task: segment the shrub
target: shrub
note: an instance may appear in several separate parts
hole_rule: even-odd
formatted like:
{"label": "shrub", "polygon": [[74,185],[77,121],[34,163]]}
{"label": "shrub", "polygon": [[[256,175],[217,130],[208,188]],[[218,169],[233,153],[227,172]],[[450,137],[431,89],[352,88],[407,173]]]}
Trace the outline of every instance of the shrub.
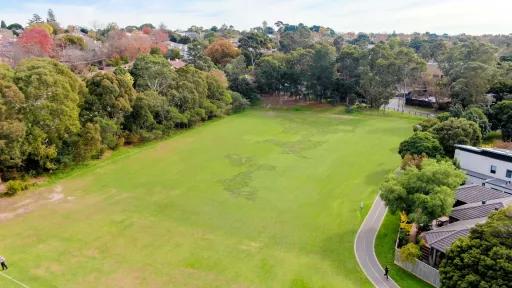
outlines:
{"label": "shrub", "polygon": [[241,112],[247,108],[250,104],[250,102],[239,93],[235,92],[231,92],[232,104],[232,111],[233,113],[237,113]]}
{"label": "shrub", "polygon": [[423,131],[423,132],[427,131],[431,128],[440,123],[440,120],[436,118],[428,118],[424,120],[417,124],[413,127],[413,131],[416,132]]}
{"label": "shrub", "polygon": [[421,256],[421,252],[419,246],[413,243],[409,243],[401,248],[399,253],[400,261],[408,263],[414,263],[416,259],[417,259]]}
{"label": "shrub", "polygon": [[430,133],[426,132],[415,132],[412,136],[402,142],[399,147],[399,151],[398,151],[403,159],[407,154],[414,155],[425,155],[431,158],[435,158],[443,155],[443,149],[441,145],[437,139]]}
{"label": "shrub", "polygon": [[364,110],[368,109],[368,105],[363,103],[355,103],[357,104],[347,107],[347,112],[349,113],[353,113],[362,112]]}
{"label": "shrub", "polygon": [[14,195],[19,192],[23,191],[29,188],[29,184],[23,181],[19,180],[11,180],[6,183],[6,190],[5,194],[10,195],[8,196]]}

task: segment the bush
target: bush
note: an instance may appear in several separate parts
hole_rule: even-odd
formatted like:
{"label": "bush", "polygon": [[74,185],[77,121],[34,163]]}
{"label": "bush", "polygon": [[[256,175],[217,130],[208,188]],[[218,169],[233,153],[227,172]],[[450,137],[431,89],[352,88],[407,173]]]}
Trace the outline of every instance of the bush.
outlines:
{"label": "bush", "polygon": [[408,243],[408,244],[401,248],[399,253],[399,257],[401,262],[412,263],[421,256],[421,252],[419,246],[413,243]]}
{"label": "bush", "polygon": [[346,111],[349,113],[354,113],[361,112],[368,109],[368,105],[363,103],[356,103],[355,105],[347,107]]}
{"label": "bush", "polygon": [[435,158],[443,155],[443,148],[439,142],[431,133],[425,132],[415,132],[412,136],[405,140],[401,142],[398,151],[403,159],[407,154],[414,155],[425,155],[431,158]]}
{"label": "bush", "polygon": [[232,104],[232,111],[233,113],[237,113],[241,112],[247,108],[250,104],[250,102],[239,93],[235,92],[231,92]]}
{"label": "bush", "polygon": [[6,194],[9,196],[15,195],[17,193],[25,190],[29,188],[29,184],[23,181],[19,180],[11,180],[6,183],[6,190],[5,194]]}
{"label": "bush", "polygon": [[414,126],[413,129],[414,132],[418,132],[423,131],[423,132],[427,131],[431,128],[440,123],[440,120],[436,118],[427,118]]}

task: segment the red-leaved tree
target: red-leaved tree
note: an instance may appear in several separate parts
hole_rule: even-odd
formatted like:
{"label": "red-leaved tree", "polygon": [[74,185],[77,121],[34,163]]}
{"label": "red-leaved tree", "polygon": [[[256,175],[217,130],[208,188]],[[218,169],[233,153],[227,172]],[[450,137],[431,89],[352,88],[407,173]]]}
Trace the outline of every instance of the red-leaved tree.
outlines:
{"label": "red-leaved tree", "polygon": [[24,51],[32,56],[46,56],[50,55],[54,46],[54,42],[53,39],[50,35],[45,29],[39,27],[36,27],[25,30],[21,35],[18,40],[18,44]]}

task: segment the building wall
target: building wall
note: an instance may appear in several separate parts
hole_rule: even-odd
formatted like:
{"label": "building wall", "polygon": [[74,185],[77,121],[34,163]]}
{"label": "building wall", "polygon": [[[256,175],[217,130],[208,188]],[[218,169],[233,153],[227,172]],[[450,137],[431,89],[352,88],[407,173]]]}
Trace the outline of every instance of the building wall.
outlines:
{"label": "building wall", "polygon": [[[511,178],[506,178],[506,170],[512,170],[512,163],[500,160],[490,158],[476,154],[457,149],[455,152],[455,157],[458,161],[462,169],[470,170],[475,172],[489,176],[491,178],[495,178],[507,181],[511,181]],[[497,167],[496,174],[491,174],[491,165],[495,165]]]}

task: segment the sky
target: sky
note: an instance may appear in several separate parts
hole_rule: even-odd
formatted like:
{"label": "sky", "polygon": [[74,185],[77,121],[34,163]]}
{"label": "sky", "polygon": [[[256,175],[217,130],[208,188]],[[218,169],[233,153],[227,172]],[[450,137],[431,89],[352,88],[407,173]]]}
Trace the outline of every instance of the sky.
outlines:
{"label": "sky", "polygon": [[339,32],[394,32],[401,33],[424,32],[456,34],[464,33],[473,35],[490,34],[512,34],[512,0],[297,0],[293,1],[283,0],[178,0],[153,0],[149,1],[139,0],[69,0],[0,0],[0,18],[9,24],[15,22],[25,25],[34,12],[44,17],[49,7],[53,9],[59,22],[65,26],[71,24],[100,28],[110,22],[114,22],[123,27],[129,25],[139,25],[145,23],[152,23],[156,26],[163,22],[169,29],[183,29],[194,25],[208,28],[212,26],[231,25],[238,29],[247,29],[260,25],[264,20],[271,24],[279,20],[289,24],[303,23],[307,25],[318,25],[330,27]]}

